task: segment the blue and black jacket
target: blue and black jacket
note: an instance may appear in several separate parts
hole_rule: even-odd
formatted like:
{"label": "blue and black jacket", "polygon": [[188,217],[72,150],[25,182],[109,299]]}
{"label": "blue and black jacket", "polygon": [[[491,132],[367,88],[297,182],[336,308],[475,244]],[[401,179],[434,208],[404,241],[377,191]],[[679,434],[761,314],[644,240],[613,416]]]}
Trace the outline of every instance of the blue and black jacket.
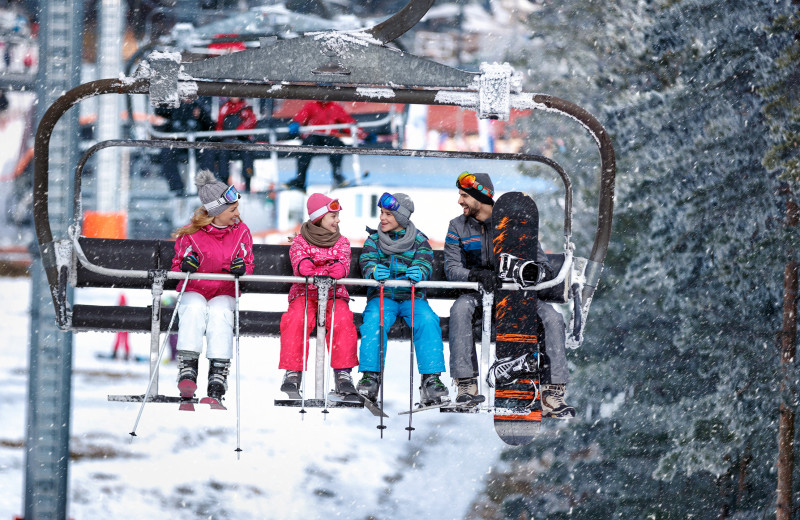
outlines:
{"label": "blue and black jacket", "polygon": [[[422,273],[422,280],[429,280],[433,269],[433,252],[426,236],[418,230],[413,247],[401,254],[387,254],[380,250],[378,232],[367,228],[371,233],[365,242],[359,260],[359,264],[363,278],[373,278],[373,272],[378,264],[382,264],[390,268],[390,279],[399,280],[406,279],[405,273],[408,268],[413,265],[419,266]],[[396,300],[410,300],[410,287],[385,287],[383,296]],[[406,230],[402,229],[397,231],[390,232],[389,236],[394,240],[405,236]],[[369,287],[367,294],[368,300],[379,295],[379,287]],[[425,299],[425,289],[415,289],[415,298]]]}

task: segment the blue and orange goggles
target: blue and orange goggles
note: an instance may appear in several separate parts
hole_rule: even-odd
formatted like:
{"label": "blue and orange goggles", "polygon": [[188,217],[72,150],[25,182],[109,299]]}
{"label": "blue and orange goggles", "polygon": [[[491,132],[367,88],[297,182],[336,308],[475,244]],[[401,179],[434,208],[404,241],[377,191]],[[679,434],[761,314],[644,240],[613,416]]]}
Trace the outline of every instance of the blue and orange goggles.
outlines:
{"label": "blue and orange goggles", "polygon": [[475,189],[491,198],[494,194],[494,191],[477,181],[475,174],[466,171],[461,173],[457,179],[456,186],[462,189]]}

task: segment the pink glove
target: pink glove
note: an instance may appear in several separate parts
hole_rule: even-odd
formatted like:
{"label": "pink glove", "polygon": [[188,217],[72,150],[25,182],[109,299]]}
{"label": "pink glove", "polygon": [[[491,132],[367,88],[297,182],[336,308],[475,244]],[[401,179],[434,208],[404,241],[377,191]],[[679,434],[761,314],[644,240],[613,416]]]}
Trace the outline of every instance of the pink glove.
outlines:
{"label": "pink glove", "polygon": [[308,258],[303,258],[298,265],[298,271],[301,276],[311,276],[315,275],[316,267],[313,262]]}
{"label": "pink glove", "polygon": [[344,265],[340,262],[334,262],[332,265],[328,266],[328,271],[329,275],[335,279],[339,279],[344,277],[346,273]]}

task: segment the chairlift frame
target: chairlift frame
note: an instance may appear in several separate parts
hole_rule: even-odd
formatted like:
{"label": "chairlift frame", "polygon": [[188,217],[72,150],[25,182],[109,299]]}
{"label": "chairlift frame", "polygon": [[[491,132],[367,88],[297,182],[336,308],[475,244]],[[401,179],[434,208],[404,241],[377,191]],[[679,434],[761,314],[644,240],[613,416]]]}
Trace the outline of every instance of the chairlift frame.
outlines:
{"label": "chairlift frame", "polygon": [[[191,148],[314,154],[361,154],[414,157],[462,158],[539,162],[557,171],[565,185],[565,252],[569,259],[560,272],[571,271],[580,288],[580,305],[573,314],[574,323],[585,323],[610,240],[616,167],[614,150],[609,135],[597,119],[578,105],[552,95],[521,92],[521,79],[510,66],[485,66],[480,73],[465,72],[385,46],[413,26],[433,4],[433,0],[411,0],[403,10],[373,29],[362,31],[318,33],[288,40],[261,39],[261,48],[184,64],[173,53],[151,52],[147,66],[138,68],[139,77],[95,80],[68,91],[49,107],[40,122],[35,139],[34,190],[33,204],[36,233],[59,328],[73,330],[66,286],[74,282],[81,217],[80,178],[87,160],[100,149],[117,146]],[[113,140],[96,143],[81,157],[75,173],[73,222],[67,239],[53,239],[48,212],[49,146],[53,128],[68,109],[88,98],[105,94],[148,94],[153,104],[176,106],[182,98],[201,96],[233,96],[247,98],[312,99],[351,102],[381,101],[406,104],[459,106],[476,110],[480,118],[499,119],[507,117],[511,109],[535,109],[559,113],[578,121],[593,137],[600,153],[601,171],[597,226],[592,250],[587,258],[573,257],[571,244],[572,208],[571,182],[563,168],[551,159],[539,155],[370,148],[293,146],[262,143],[228,143],[163,140]],[[287,277],[265,275],[264,281],[285,282]],[[354,285],[369,285],[367,280],[347,280]],[[154,296],[154,312],[161,310]],[[575,340],[580,344],[582,333]]]}

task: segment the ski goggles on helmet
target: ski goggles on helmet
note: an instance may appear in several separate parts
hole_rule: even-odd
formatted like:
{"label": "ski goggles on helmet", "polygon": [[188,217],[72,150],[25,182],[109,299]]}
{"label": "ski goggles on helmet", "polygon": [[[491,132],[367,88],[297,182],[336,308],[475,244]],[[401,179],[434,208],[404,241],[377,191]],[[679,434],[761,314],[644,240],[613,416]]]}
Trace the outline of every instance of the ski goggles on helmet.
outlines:
{"label": "ski goggles on helmet", "polygon": [[225,205],[231,204],[241,199],[241,195],[235,187],[231,184],[219,198],[204,204],[204,206],[207,210],[211,210],[217,207]]}
{"label": "ski goggles on helmet", "polygon": [[310,221],[315,222],[319,218],[323,216],[329,212],[336,212],[341,211],[342,207],[338,200],[339,199],[334,199],[323,207],[319,208],[309,215]]}
{"label": "ski goggles on helmet", "polygon": [[465,171],[458,176],[456,184],[459,188],[467,190],[468,189],[474,189],[482,193],[491,198],[494,194],[494,190],[487,187],[477,181],[475,174]]}

